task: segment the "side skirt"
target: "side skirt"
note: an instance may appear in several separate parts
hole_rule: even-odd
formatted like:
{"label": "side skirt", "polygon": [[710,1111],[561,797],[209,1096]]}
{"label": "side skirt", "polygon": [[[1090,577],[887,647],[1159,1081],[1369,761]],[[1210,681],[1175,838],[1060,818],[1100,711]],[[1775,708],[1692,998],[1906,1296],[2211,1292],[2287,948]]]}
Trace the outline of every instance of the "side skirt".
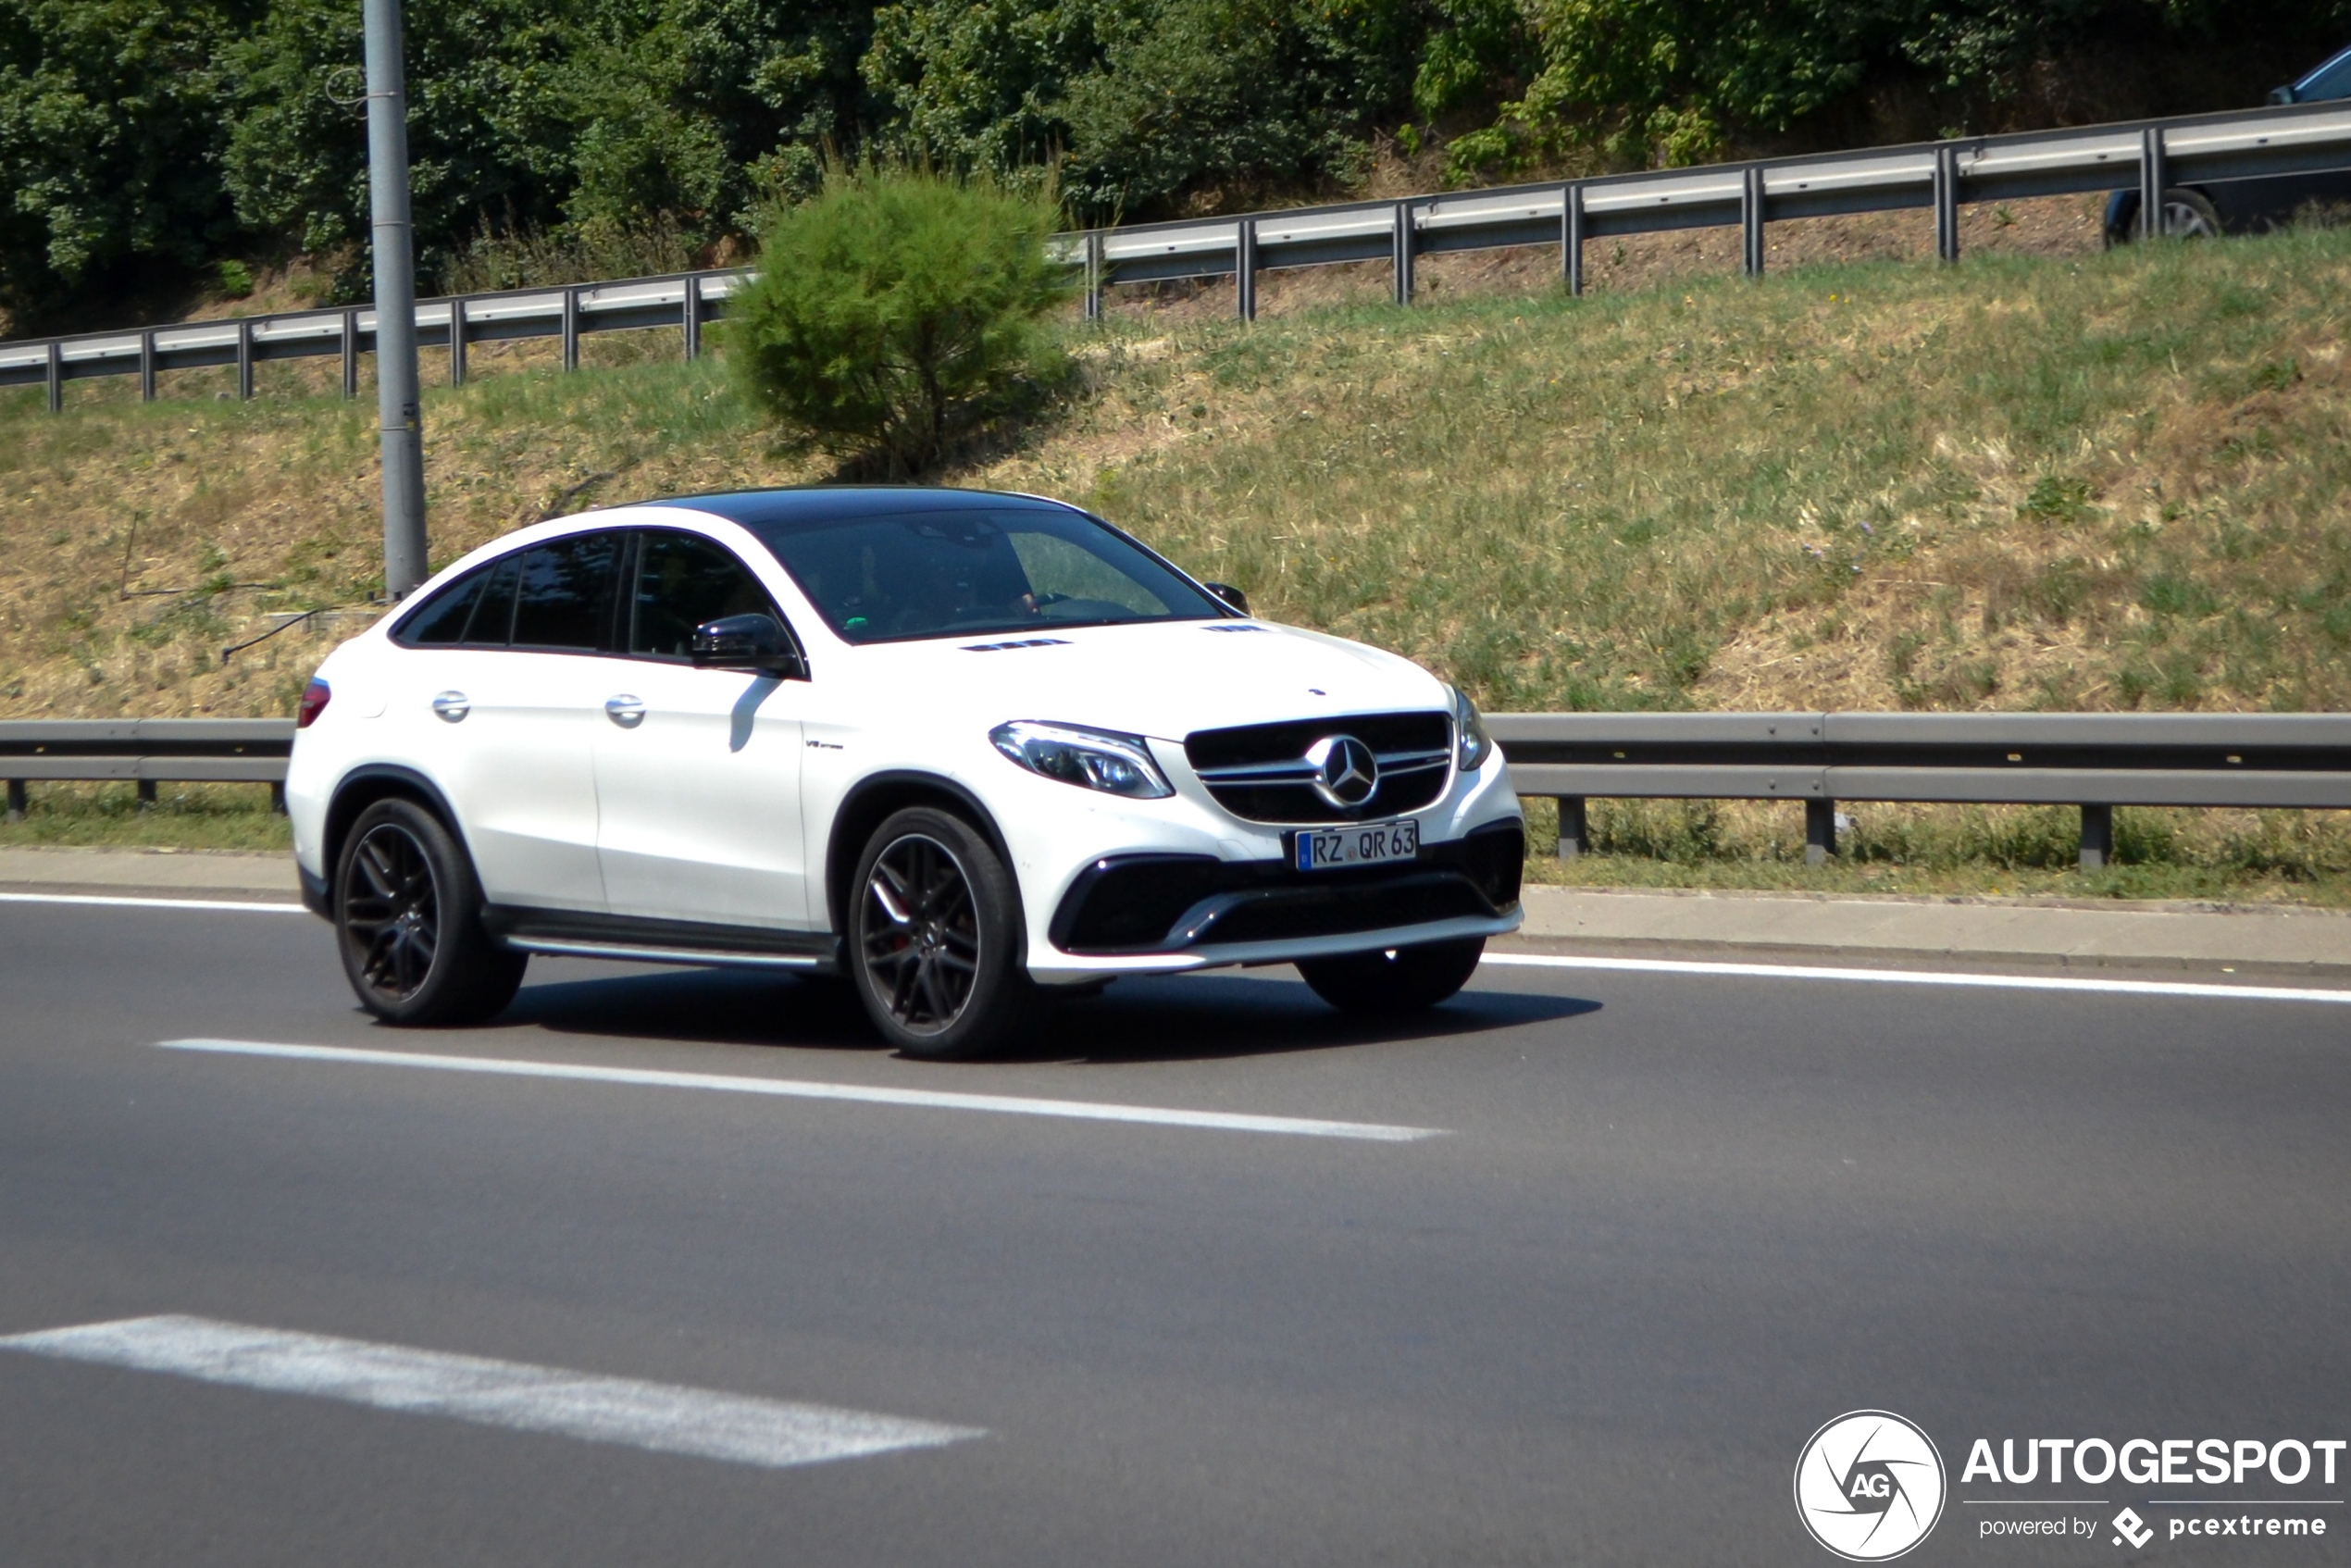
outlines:
{"label": "side skirt", "polygon": [[482,912],[485,929],[509,948],[527,952],[688,965],[779,969],[806,974],[840,973],[840,942],[832,934],[612,915],[489,903]]}

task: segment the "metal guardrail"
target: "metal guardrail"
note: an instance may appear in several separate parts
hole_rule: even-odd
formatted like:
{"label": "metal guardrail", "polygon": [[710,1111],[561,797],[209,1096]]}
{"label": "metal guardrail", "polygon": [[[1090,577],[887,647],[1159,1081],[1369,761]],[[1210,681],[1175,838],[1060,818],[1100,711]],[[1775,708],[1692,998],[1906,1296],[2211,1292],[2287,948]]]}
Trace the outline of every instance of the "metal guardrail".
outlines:
{"label": "metal guardrail", "polygon": [[[158,371],[223,366],[236,367],[239,397],[252,397],[254,366],[265,361],[340,355],[342,396],[357,395],[359,354],[376,351],[377,311],[371,306],[273,314],[0,343],[0,385],[46,384],[50,410],[61,409],[63,382],[83,378],[137,374],[144,402],[155,400]],[[516,338],[559,338],[565,369],[577,368],[580,336],[608,330],[683,328],[687,359],[700,355],[702,325],[723,311],[724,300],[749,277],[739,269],[422,300],[416,308],[419,345],[446,350],[451,384],[464,383],[469,345]]]}
{"label": "metal guardrail", "polygon": [[[1506,751],[1518,793],[1559,801],[1561,856],[1579,854],[1588,841],[1586,803],[1594,798],[1801,800],[1806,805],[1808,861],[1835,854],[1837,801],[2078,805],[2082,814],[2081,864],[2102,865],[2111,852],[2114,805],[2351,809],[2351,715],[2217,715],[1797,713],[1794,714],[1496,714],[1487,728]],[[142,801],[152,801],[156,780],[270,782],[280,802],[295,728],[292,720],[0,721],[0,768],[12,817],[25,810],[27,780],[137,780]]]}
{"label": "metal guardrail", "polygon": [[27,808],[27,781],[136,781],[141,803],[152,803],[157,782],[262,782],[270,784],[273,803],[282,808],[283,786],[296,727],[292,719],[123,719],[0,721],[0,777],[6,779],[7,817],[19,818]]}
{"label": "metal guardrail", "polygon": [[1965,204],[2139,187],[2143,211],[2160,211],[2154,194],[2173,184],[2351,168],[2351,103],[2331,102],[1941,142],[1250,215],[1138,226],[1057,238],[1058,255],[1087,268],[1088,314],[1099,315],[1103,285],[1180,278],[1236,276],[1238,314],[1254,317],[1256,272],[1272,268],[1385,259],[1393,266],[1395,299],[1410,303],[1417,255],[1517,245],[1557,244],[1569,292],[1582,292],[1584,245],[1595,238],[1702,227],[1742,227],[1744,268],[1751,276],[1764,270],[1764,227],[1770,221],[1862,212],[1933,208],[1938,257],[1955,261],[1959,253],[1958,207]]}
{"label": "metal guardrail", "polygon": [[[1053,255],[1084,272],[1087,315],[1099,318],[1107,287],[1179,279],[1235,277],[1238,314],[1254,317],[1257,275],[1265,270],[1383,259],[1392,264],[1397,302],[1412,301],[1417,256],[1499,247],[1558,245],[1565,286],[1582,292],[1584,246],[1592,239],[1697,227],[1742,227],[1744,270],[1762,272],[1768,222],[1860,212],[1932,208],[1939,257],[1957,259],[1960,205],[2138,186],[2144,212],[2160,210],[2153,195],[2171,184],[2351,168],[2351,102],[2320,103],[1890,147],[1101,230],[1053,237]],[[66,380],[135,373],[152,400],[158,370],[236,365],[240,396],[250,396],[256,361],[341,355],[344,396],[355,395],[358,355],[374,349],[375,311],[356,306],[0,343],[0,385],[46,384],[50,408],[60,408]],[[710,271],[662,278],[503,292],[418,303],[419,342],[448,350],[451,381],[463,382],[468,343],[527,337],[560,337],[566,368],[575,367],[582,332],[682,326],[688,358],[699,353],[700,330],[749,274]]]}
{"label": "metal guardrail", "polygon": [[2351,809],[2351,715],[1790,713],[1490,715],[1488,729],[1505,750],[1519,793],[1559,800],[1561,857],[1574,857],[1588,841],[1585,804],[1589,798],[1797,799],[1806,804],[1808,862],[1835,853],[1835,804],[1844,801],[2078,805],[2082,813],[2081,864],[2101,866],[2111,853],[2114,805]]}

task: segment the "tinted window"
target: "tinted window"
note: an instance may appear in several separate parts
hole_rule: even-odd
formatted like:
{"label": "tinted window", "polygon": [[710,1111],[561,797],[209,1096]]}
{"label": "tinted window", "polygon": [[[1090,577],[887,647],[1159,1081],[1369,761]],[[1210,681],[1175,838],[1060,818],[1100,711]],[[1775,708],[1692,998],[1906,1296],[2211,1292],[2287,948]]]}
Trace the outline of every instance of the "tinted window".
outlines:
{"label": "tinted window", "polygon": [[2321,101],[2351,97],[2351,52],[2347,52],[2311,74],[2296,86],[2296,98],[2302,101]]}
{"label": "tinted window", "polygon": [[1151,554],[1082,514],[1058,508],[1002,508],[928,512],[815,522],[790,520],[752,525],[835,629],[852,642],[1153,620],[1218,618],[1228,613]]}
{"label": "tinted window", "polygon": [[490,569],[484,568],[472,572],[435,595],[404,621],[396,637],[401,643],[415,646],[453,645],[461,641],[485,583]]}
{"label": "tinted window", "polygon": [[606,647],[620,535],[602,533],[560,540],[530,550],[522,555],[512,636],[514,646],[563,651],[597,651]]}
{"label": "tinted window", "polygon": [[776,612],[767,594],[741,564],[723,548],[692,535],[664,532],[641,535],[631,609],[632,625],[628,646],[636,653],[681,658],[690,656],[693,630],[704,623],[728,616]]}
{"label": "tinted window", "polygon": [[513,623],[515,594],[519,566],[518,557],[509,555],[485,570],[482,592],[462,639],[467,646],[505,646]]}

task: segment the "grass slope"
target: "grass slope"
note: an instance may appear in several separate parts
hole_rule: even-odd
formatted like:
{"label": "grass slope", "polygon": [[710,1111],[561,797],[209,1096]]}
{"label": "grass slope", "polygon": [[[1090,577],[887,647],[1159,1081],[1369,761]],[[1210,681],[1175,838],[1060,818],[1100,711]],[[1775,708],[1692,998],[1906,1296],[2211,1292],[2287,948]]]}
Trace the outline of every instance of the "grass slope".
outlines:
{"label": "grass slope", "polygon": [[[1265,614],[1398,648],[1456,678],[1492,708],[1865,707],[2341,709],[2351,697],[2351,450],[2343,330],[2351,304],[2351,233],[2316,232],[2208,245],[2160,245],[2067,261],[1982,255],[1951,269],[1884,262],[1570,301],[1555,294],[1306,311],[1263,323],[1072,327],[1093,390],[1058,421],[948,479],[1056,493],[1091,504],[1201,575],[1242,583]],[[219,647],[271,625],[269,612],[359,602],[377,585],[371,407],[299,396],[137,405],[122,385],[74,388],[74,409],[51,419],[27,393],[0,404],[0,714],[281,713],[334,630],[289,632],[220,665]],[[646,362],[566,378],[511,350],[464,389],[428,393],[429,487],[437,557],[443,559],[556,506],[814,476],[776,456],[715,367]],[[2208,816],[2143,854],[2216,868],[2225,882],[2332,880],[2351,857],[2322,821]],[[1626,807],[1602,818],[1600,837],[1666,865],[1785,859],[1788,830],[1749,807]],[[2044,865],[2046,832],[1864,808],[1861,840],[1907,863]]]}

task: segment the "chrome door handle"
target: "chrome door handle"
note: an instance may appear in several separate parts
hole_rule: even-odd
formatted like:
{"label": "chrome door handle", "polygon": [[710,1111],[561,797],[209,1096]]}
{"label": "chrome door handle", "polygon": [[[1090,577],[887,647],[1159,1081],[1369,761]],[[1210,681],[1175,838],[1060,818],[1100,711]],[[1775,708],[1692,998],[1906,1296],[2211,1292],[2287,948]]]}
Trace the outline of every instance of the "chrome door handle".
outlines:
{"label": "chrome door handle", "polygon": [[643,702],[634,695],[623,694],[610,697],[604,705],[605,712],[612,722],[623,728],[634,728],[644,720],[646,710]]}
{"label": "chrome door handle", "polygon": [[442,719],[452,724],[463,721],[470,712],[469,699],[463,691],[444,691],[431,699],[430,706],[435,715]]}

